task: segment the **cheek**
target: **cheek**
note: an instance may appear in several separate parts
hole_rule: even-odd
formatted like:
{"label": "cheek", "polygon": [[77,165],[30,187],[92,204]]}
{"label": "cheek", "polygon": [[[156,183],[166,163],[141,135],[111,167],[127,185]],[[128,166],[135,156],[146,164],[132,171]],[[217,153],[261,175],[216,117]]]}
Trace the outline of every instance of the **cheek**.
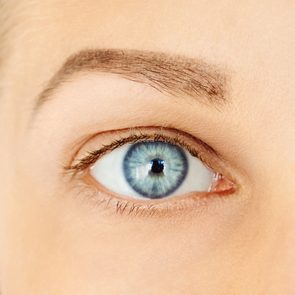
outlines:
{"label": "cheek", "polygon": [[[61,230],[58,218],[60,216],[59,209],[56,203],[47,201],[41,198],[36,192],[33,186],[28,183],[24,183],[20,181],[15,187],[14,195],[9,196],[10,200],[6,212],[7,231],[5,245],[5,254],[6,276],[5,281],[8,286],[8,290],[12,290],[7,294],[19,294],[29,292],[34,293],[34,289],[40,284],[44,283],[45,278],[48,278],[49,284],[54,276],[58,276],[58,272],[55,273],[54,268],[55,264],[52,258],[59,247],[58,234]],[[32,283],[32,290],[29,289]],[[14,284],[17,279],[18,284]]]}
{"label": "cheek", "polygon": [[[23,176],[26,181],[19,182],[7,211],[9,227],[6,243],[6,279],[12,294],[20,294],[26,290],[40,295],[45,288],[51,294],[56,294],[55,288],[67,290],[65,294],[73,293],[84,294],[86,289],[99,290],[103,294],[117,294],[123,291],[130,295],[137,288],[151,289],[149,294],[166,294],[172,286],[191,292],[192,284],[197,284],[199,288],[204,288],[214,294],[216,286],[224,286],[226,280],[232,280],[233,265],[237,266],[244,259],[240,249],[249,248],[254,242],[250,239],[251,231],[245,236],[245,210],[249,210],[245,204],[237,203],[234,207],[215,204],[210,210],[202,215],[179,216],[172,219],[143,220],[113,216],[98,210],[90,204],[74,197],[68,191],[50,196],[30,178]],[[217,273],[216,268],[223,269],[222,273]],[[13,284],[18,277],[18,285]]]}

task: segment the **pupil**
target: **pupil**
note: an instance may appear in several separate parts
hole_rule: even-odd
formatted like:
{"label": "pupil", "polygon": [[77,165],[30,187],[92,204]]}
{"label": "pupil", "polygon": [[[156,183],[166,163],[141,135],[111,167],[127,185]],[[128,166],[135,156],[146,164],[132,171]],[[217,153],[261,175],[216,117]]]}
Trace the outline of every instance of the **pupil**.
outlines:
{"label": "pupil", "polygon": [[159,174],[163,173],[164,167],[164,161],[160,159],[154,159],[151,161],[152,167],[151,165],[151,170],[150,172],[154,174]]}

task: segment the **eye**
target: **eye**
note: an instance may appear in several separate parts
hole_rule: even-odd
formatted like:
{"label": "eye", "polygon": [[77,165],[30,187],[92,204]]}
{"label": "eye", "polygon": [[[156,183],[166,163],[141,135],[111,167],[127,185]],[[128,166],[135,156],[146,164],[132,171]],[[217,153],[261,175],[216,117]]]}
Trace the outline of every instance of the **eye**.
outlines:
{"label": "eye", "polygon": [[198,159],[190,154],[182,148],[176,145],[165,142],[157,141],[148,141],[131,144],[127,144],[109,153],[97,161],[91,168],[90,173],[95,180],[113,192],[131,197],[140,198],[155,199],[166,198],[170,196],[184,194],[195,191],[208,191],[212,185],[215,174],[209,169]]}
{"label": "eye", "polygon": [[106,131],[94,135],[90,135],[78,142],[80,146],[71,159],[70,165],[66,165],[64,169],[70,176],[69,180],[74,184],[73,188],[78,195],[94,203],[96,207],[115,210],[115,213],[146,217],[157,216],[174,216],[174,212],[189,211],[195,208],[206,208],[207,202],[214,201],[218,197],[233,195],[237,190],[236,183],[232,181],[232,174],[230,168],[219,153],[203,141],[192,135],[177,129],[162,127],[152,127],[146,126]]}
{"label": "eye", "polygon": [[112,151],[96,161],[90,170],[91,176],[99,183],[109,190],[118,194],[136,198],[157,199],[170,197],[170,196],[186,194],[192,192],[208,192],[213,184],[216,174],[203,164],[201,160],[193,156],[183,148],[167,142],[159,141],[148,141],[132,144],[127,144]]}

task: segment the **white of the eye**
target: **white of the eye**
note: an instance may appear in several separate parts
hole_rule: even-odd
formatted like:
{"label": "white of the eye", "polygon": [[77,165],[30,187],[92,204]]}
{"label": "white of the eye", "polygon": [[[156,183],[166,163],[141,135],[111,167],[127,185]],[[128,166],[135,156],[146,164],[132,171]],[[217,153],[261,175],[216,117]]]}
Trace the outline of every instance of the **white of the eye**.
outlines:
{"label": "white of the eye", "polygon": [[[132,144],[127,144],[114,150],[95,162],[91,168],[90,173],[94,179],[109,190],[128,197],[147,199],[138,193],[129,185],[124,176],[123,165],[124,158],[131,145]],[[180,195],[187,193],[200,191],[205,192],[209,190],[213,181],[215,173],[205,166],[198,158],[194,157],[185,150],[188,162],[188,171],[186,177],[180,186],[171,196]]]}

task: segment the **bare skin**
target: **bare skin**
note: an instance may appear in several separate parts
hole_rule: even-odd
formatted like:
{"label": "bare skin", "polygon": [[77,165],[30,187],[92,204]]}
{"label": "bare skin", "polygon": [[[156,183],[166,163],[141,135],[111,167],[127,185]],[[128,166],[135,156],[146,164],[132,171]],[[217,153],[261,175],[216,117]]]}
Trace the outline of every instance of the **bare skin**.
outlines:
{"label": "bare skin", "polygon": [[[8,32],[3,40],[1,72],[0,113],[1,153],[0,222],[1,226],[0,267],[1,294],[210,294],[271,295],[295,293],[295,197],[295,132],[295,92],[294,88],[295,72],[295,5],[293,1],[101,1],[47,1],[10,1],[3,9],[3,27]],[[66,177],[62,170],[75,156],[110,141],[115,136],[102,132],[147,126],[156,129],[165,127],[179,130],[200,139],[218,152],[221,160],[213,160],[212,168],[219,171],[234,184],[235,191],[224,196],[191,199],[187,196],[176,196],[173,200],[186,202],[183,210],[176,210],[169,199],[162,201],[171,208],[166,211],[156,210],[151,214],[127,214],[119,212],[111,200],[108,207],[102,199],[111,192],[100,192],[89,198],[88,186],[95,185],[92,181],[85,181],[81,190],[81,180]],[[133,79],[111,71],[89,71],[77,73],[52,93],[36,112],[38,99],[52,78],[70,56],[89,49],[94,50],[114,49],[125,52],[133,51],[181,57],[201,63],[223,86],[225,102],[208,103],[202,91],[194,101],[187,94],[162,91],[142,78]],[[93,135],[92,139],[81,145],[82,140]]]}

